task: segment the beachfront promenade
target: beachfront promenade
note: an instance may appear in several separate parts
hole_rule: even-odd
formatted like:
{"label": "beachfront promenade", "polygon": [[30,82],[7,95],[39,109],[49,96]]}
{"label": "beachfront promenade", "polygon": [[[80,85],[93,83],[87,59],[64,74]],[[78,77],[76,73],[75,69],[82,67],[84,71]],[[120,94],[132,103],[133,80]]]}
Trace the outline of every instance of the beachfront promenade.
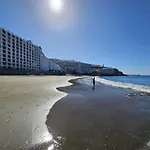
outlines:
{"label": "beachfront promenade", "polygon": [[28,146],[31,146],[37,143],[46,141],[50,139],[50,136],[48,132],[45,124],[46,116],[52,106],[57,100],[66,95],[65,93],[60,92],[55,89],[58,87],[69,85],[68,80],[74,78],[69,76],[35,76],[1,76],[0,79],[0,121],[1,125],[0,132],[0,149],[12,149],[10,150],[22,149]]}

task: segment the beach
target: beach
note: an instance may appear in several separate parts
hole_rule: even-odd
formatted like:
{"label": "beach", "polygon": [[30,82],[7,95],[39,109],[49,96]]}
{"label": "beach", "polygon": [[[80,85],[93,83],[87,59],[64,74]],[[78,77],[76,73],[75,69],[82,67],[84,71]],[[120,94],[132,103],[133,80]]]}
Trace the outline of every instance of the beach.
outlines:
{"label": "beach", "polygon": [[[17,150],[21,149],[34,150],[113,150],[150,150],[150,140],[150,97],[145,95],[140,97],[140,94],[135,95],[133,90],[110,86],[97,82],[94,90],[92,86],[92,77],[86,77],[61,76],[0,76],[0,120],[1,124],[0,131],[0,149],[5,150]],[[127,96],[132,93],[133,96]]]}
{"label": "beach", "polygon": [[26,149],[35,145],[46,141],[50,139],[51,135],[49,133],[45,124],[46,119],[46,115],[47,115],[50,109],[56,101],[68,94],[60,92],[55,88],[63,86],[72,85],[67,81],[76,77],[70,76],[0,76],[0,149],[9,150],[13,150]]}

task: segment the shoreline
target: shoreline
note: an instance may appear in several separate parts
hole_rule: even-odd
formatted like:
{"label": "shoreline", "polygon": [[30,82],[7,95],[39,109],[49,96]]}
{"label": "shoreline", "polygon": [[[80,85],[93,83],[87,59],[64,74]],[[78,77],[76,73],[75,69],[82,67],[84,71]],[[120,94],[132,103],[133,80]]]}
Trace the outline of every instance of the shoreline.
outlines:
{"label": "shoreline", "polygon": [[[76,85],[70,87],[58,88],[62,91],[68,93],[68,95],[55,103],[47,116],[46,124],[50,133],[52,133],[54,140],[53,146],[58,146],[58,149],[67,150],[71,149],[80,150],[86,149],[88,148],[92,150],[103,149],[111,150],[114,149],[118,150],[122,149],[135,150],[144,150],[149,149],[149,145],[150,135],[148,134],[150,131],[150,123],[148,119],[150,114],[148,110],[150,109],[149,103],[150,97],[132,97],[128,98],[126,95],[126,89],[118,88],[113,87],[102,84],[97,84],[95,91],[92,91],[92,86],[85,84],[83,84],[82,80],[86,79],[79,79],[70,81],[72,82],[76,82]],[[97,142],[101,140],[101,143]],[[77,82],[80,80],[81,82]]]}

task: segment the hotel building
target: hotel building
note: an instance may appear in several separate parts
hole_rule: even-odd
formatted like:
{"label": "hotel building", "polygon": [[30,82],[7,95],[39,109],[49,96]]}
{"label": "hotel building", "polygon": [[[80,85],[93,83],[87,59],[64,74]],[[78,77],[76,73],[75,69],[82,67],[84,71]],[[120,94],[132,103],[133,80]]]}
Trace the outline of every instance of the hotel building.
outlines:
{"label": "hotel building", "polygon": [[49,61],[49,60],[44,54],[41,47],[34,44],[30,41],[29,40],[25,40],[22,38],[2,28],[0,28],[0,68],[12,68],[22,70],[28,70],[45,71],[49,71],[53,70],[60,71],[61,69],[58,65]]}

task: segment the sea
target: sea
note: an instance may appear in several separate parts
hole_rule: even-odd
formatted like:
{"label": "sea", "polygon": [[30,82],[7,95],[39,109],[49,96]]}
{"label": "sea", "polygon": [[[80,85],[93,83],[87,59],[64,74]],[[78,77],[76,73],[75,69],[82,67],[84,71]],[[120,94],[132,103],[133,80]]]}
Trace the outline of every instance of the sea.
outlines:
{"label": "sea", "polygon": [[127,88],[132,89],[137,91],[146,92],[150,93],[150,76],[146,75],[148,76],[144,75],[146,76],[134,75],[135,76],[128,75],[130,76],[110,76],[98,77],[96,78],[97,80],[98,81],[105,84],[117,87]]}

